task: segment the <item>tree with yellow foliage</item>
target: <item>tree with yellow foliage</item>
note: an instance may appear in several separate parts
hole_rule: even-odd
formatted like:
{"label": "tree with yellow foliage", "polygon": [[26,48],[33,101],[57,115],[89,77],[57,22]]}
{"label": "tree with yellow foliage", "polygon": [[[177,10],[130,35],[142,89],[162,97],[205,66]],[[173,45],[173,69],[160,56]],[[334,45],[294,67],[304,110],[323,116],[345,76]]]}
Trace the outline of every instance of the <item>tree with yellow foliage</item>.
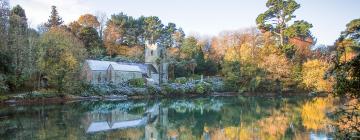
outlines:
{"label": "tree with yellow foliage", "polygon": [[42,75],[45,75],[49,81],[51,87],[56,87],[59,93],[66,91],[74,91],[74,89],[78,89],[77,85],[79,82],[78,76],[80,71],[81,64],[86,56],[86,50],[82,42],[75,37],[72,33],[67,31],[62,28],[58,28],[54,27],[47,32],[41,36],[39,43],[40,47],[39,53],[38,66]]}
{"label": "tree with yellow foliage", "polygon": [[326,72],[329,68],[329,64],[325,62],[316,59],[314,60],[310,60],[303,64],[302,78],[302,82],[305,86],[306,88],[317,91],[324,91],[328,92],[332,91],[332,83],[330,80],[330,79],[325,80],[324,77],[326,73]]}

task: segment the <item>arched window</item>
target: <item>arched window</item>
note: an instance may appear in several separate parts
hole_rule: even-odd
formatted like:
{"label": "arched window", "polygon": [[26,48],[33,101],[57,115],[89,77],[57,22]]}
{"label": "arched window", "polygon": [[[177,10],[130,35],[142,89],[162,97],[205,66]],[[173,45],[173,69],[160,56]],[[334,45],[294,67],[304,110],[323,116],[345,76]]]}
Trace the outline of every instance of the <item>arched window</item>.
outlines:
{"label": "arched window", "polygon": [[153,56],[153,50],[151,50],[150,54],[151,52],[151,56]]}

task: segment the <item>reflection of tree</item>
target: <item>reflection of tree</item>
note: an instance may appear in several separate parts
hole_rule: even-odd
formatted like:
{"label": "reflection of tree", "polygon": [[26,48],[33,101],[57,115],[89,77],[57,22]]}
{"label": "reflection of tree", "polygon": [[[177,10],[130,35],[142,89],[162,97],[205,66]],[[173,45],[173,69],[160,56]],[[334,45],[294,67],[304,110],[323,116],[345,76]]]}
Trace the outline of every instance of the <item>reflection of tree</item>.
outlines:
{"label": "reflection of tree", "polygon": [[336,125],[338,129],[340,137],[346,138],[349,139],[356,137],[359,138],[360,136],[360,106],[359,101],[354,99],[350,101],[341,108],[336,112],[337,117],[336,118],[337,120]]}
{"label": "reflection of tree", "polygon": [[[312,101],[303,103],[303,99],[295,98],[282,99],[256,98],[249,97],[225,98],[220,97],[216,98],[206,98],[183,100],[171,100],[161,101],[160,113],[156,120],[152,121],[144,127],[131,128],[93,133],[89,134],[84,131],[87,127],[84,123],[87,114],[94,114],[101,118],[103,113],[105,116],[112,115],[111,120],[116,120],[114,116],[124,116],[112,112],[126,112],[129,114],[143,114],[147,107],[152,105],[155,101],[151,102],[143,101],[103,101],[79,102],[62,105],[34,107],[28,107],[21,109],[26,111],[19,112],[15,115],[21,122],[24,130],[17,129],[12,133],[5,134],[4,139],[11,139],[15,134],[17,138],[44,139],[51,139],[59,137],[66,139],[143,139],[151,131],[145,132],[150,128],[158,133],[152,136],[157,136],[161,139],[171,138],[182,139],[240,139],[244,140],[249,139],[302,139],[309,137],[308,128],[308,124],[314,120],[319,120],[312,117],[317,115],[312,113],[310,109],[317,110],[323,110],[324,117],[328,108],[324,109],[322,103],[331,106],[331,104],[322,102],[329,100],[315,99]],[[11,119],[15,123],[9,127],[19,127],[15,119]]]}
{"label": "reflection of tree", "polygon": [[126,129],[121,131],[114,131],[109,133],[105,139],[120,139],[118,138],[129,140],[138,140],[143,138],[144,136],[144,130],[139,128],[128,128],[130,129]]}
{"label": "reflection of tree", "polygon": [[326,128],[327,124],[331,123],[330,122],[330,121],[326,115],[327,111],[329,111],[333,104],[333,99],[331,98],[315,98],[313,101],[307,102],[302,106],[301,111],[301,115],[303,124],[307,129],[316,130],[322,130]]}

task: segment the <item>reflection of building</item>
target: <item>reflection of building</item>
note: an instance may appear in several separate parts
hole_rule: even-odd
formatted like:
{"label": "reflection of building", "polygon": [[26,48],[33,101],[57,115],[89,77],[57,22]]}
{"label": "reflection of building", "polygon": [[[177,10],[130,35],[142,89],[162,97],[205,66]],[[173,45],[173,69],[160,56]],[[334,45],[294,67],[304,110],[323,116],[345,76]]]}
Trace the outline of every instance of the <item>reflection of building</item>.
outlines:
{"label": "reflection of building", "polygon": [[136,115],[121,111],[113,110],[111,111],[106,113],[102,113],[96,112],[97,113],[90,112],[92,113],[87,113],[86,118],[85,120],[84,118],[85,127],[87,128],[86,132],[89,133],[93,132],[106,131],[114,129],[118,129],[125,128],[140,126],[146,122],[146,118],[144,118],[140,115]]}
{"label": "reflection of building", "polygon": [[[159,117],[159,110],[160,106],[159,104],[155,104],[150,108],[143,114],[131,114],[127,112],[124,111],[114,110],[107,112],[93,112],[87,113],[85,119],[83,120],[86,130],[87,133],[93,133],[103,131],[105,131],[123,129],[138,127],[142,127],[145,126],[145,130],[146,130],[145,134],[149,134],[153,136],[157,136],[158,134],[156,129],[155,128],[159,121],[159,119],[163,118],[164,117]],[[168,121],[162,119],[161,122],[166,122]],[[146,129],[149,128],[151,129]]]}
{"label": "reflection of building", "polygon": [[167,108],[163,108],[160,106],[159,105],[158,110],[159,114],[153,122],[148,123],[145,127],[145,140],[153,140],[166,139],[167,137],[166,133],[167,135],[168,117],[168,110]]}

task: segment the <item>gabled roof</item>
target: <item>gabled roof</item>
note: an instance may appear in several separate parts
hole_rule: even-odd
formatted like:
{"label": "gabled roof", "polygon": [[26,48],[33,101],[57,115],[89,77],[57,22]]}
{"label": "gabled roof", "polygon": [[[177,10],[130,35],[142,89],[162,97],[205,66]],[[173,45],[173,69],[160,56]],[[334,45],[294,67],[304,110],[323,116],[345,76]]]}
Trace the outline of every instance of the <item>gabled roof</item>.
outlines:
{"label": "gabled roof", "polygon": [[141,72],[141,69],[137,66],[135,65],[121,64],[115,62],[111,62],[111,64],[110,64],[115,71],[128,71],[137,72]]}
{"label": "gabled roof", "polygon": [[158,73],[156,69],[152,64],[136,63],[132,63],[120,62],[116,62],[119,64],[130,65],[134,66],[138,66],[143,74],[147,74],[148,73],[148,69],[150,69],[152,72],[157,73]]}
{"label": "gabled roof", "polygon": [[116,62],[108,61],[90,60],[86,60],[86,62],[91,70],[96,71],[106,71],[110,66],[111,65],[114,70],[119,71],[126,71],[141,72],[141,68],[140,70],[139,66],[130,64],[121,64]]}
{"label": "gabled roof", "polygon": [[90,60],[86,60],[86,62],[91,70],[100,70],[104,71],[107,70],[107,69],[111,63],[111,61],[106,61]]}

